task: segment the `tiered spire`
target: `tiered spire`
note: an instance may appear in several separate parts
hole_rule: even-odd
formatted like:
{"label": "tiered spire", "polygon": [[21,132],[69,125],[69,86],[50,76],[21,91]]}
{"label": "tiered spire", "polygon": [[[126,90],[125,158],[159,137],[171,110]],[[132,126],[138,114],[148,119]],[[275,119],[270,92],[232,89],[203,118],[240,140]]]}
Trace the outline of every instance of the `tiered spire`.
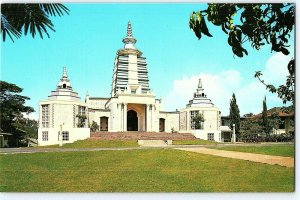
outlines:
{"label": "tiered spire", "polygon": [[135,49],[134,44],[135,44],[137,40],[133,37],[132,32],[132,27],[130,22],[129,20],[127,27],[127,34],[125,38],[122,39],[124,40],[122,40],[125,45],[125,47],[123,48],[128,49]]}
{"label": "tiered spire", "polygon": [[132,29],[130,21],[128,22],[127,31],[127,37],[132,37]]}
{"label": "tiered spire", "polygon": [[57,85],[57,89],[67,89],[72,90],[72,87],[69,79],[68,79],[66,67],[63,67],[63,72],[62,77],[58,83]]}
{"label": "tiered spire", "polygon": [[206,97],[206,95],[204,93],[204,88],[202,87],[202,83],[201,78],[199,78],[198,87],[196,90],[195,94],[194,92],[194,97]]}
{"label": "tiered spire", "polygon": [[152,94],[149,87],[149,83],[147,65],[145,57],[142,57],[142,52],[133,46],[137,40],[133,36],[132,26],[129,20],[127,27],[127,32],[125,37],[123,38],[124,48],[117,50],[117,56],[115,60],[114,65],[112,85],[111,95],[115,96],[119,93],[142,94]]}
{"label": "tiered spire", "polygon": [[198,87],[198,88],[202,88],[202,83],[201,78],[199,78]]}
{"label": "tiered spire", "polygon": [[62,78],[68,78],[67,74],[66,67],[63,67],[63,73]]}
{"label": "tiered spire", "polygon": [[213,105],[213,104],[209,98],[208,100],[206,93],[205,95],[204,90],[201,79],[199,79],[198,84],[198,86],[195,93],[194,92],[194,96],[192,100],[191,99],[187,105],[187,107],[200,106],[208,107],[212,107]]}
{"label": "tiered spire", "polygon": [[53,100],[72,100],[79,101],[80,99],[80,97],[78,97],[78,93],[74,91],[73,90],[70,80],[68,78],[66,67],[63,67],[63,71],[62,76],[59,81],[58,81],[56,90],[52,91],[50,96],[48,96],[48,99]]}

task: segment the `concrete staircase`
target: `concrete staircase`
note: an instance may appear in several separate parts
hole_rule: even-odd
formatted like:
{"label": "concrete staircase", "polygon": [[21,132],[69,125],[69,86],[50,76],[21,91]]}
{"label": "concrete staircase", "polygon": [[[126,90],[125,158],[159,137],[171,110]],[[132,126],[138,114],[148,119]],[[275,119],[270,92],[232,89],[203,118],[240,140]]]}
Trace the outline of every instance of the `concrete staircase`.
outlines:
{"label": "concrete staircase", "polygon": [[177,133],[157,132],[92,132],[90,136],[89,140],[194,140],[197,138],[192,135],[193,134],[187,133]]}

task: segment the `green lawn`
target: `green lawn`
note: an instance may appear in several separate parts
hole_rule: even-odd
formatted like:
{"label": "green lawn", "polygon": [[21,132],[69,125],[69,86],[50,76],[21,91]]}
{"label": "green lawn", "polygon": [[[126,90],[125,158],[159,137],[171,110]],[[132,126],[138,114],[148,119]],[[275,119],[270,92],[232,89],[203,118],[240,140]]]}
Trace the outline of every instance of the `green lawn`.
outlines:
{"label": "green lawn", "polygon": [[[122,140],[80,140],[73,143],[63,144],[62,148],[114,148],[133,147],[137,147],[139,146],[136,140],[128,140],[130,141],[125,140],[121,141]],[[56,148],[60,146],[58,145],[51,145],[47,146],[41,146],[37,148],[51,148],[55,147]]]}
{"label": "green lawn", "polygon": [[234,151],[243,152],[253,153],[270,155],[285,156],[290,157],[294,157],[294,144],[284,144],[280,145],[276,144],[278,145],[268,146],[236,146],[218,147],[209,147],[207,148],[212,148],[222,150]]}
{"label": "green lawn", "polygon": [[171,149],[144,149],[140,150],[107,151],[77,152],[56,152],[24,154],[12,154],[0,155],[0,192],[115,192],[254,192],[267,192],[271,191],[276,192],[290,192],[294,191],[294,168],[289,168],[226,158],[218,157]]}
{"label": "green lawn", "polygon": [[217,144],[217,142],[205,140],[199,139],[195,140],[175,140],[171,143],[174,145],[200,145],[213,144]]}

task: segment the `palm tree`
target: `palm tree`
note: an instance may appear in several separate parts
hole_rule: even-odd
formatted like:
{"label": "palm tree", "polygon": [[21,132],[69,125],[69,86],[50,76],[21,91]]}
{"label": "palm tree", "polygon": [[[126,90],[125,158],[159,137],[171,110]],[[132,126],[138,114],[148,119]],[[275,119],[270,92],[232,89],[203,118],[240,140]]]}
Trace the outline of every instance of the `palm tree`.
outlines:
{"label": "palm tree", "polygon": [[42,39],[44,33],[49,37],[47,29],[54,31],[54,26],[49,18],[51,16],[63,16],[65,13],[69,15],[69,9],[65,6],[61,4],[1,4],[1,33],[4,42],[7,34],[13,42],[13,38],[20,38],[22,34],[22,29],[27,36],[28,30],[34,39],[37,31]]}

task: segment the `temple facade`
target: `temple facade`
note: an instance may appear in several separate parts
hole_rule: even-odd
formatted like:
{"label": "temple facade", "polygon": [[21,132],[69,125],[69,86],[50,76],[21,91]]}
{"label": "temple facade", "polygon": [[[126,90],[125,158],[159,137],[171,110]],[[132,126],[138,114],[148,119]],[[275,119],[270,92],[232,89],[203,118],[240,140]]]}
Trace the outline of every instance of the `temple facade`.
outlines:
{"label": "temple facade", "polygon": [[[134,46],[137,41],[133,36],[131,24],[129,21],[127,28],[127,34],[125,38],[123,38],[124,48],[119,49],[116,54],[113,71],[111,91],[111,96],[108,98],[86,97],[86,102],[88,106],[88,118],[90,125],[93,121],[100,125],[100,131],[118,132],[127,131],[138,131],[155,132],[164,131],[169,132],[172,130],[179,131],[178,120],[173,120],[173,115],[179,115],[175,112],[165,113],[167,112],[161,112],[162,108],[160,99],[156,99],[155,95],[150,88],[149,83],[148,72],[146,58],[142,56],[144,54]],[[165,124],[161,124],[163,120]]]}
{"label": "temple facade", "polygon": [[142,52],[135,47],[137,40],[134,38],[130,21],[127,27],[127,34],[123,39],[124,47],[118,50],[115,58],[112,78],[111,93],[109,97],[91,97],[87,94],[84,101],[81,101],[77,93],[73,89],[67,74],[66,68],[64,66],[62,77],[59,81],[56,88],[47,99],[39,102],[39,120],[38,145],[48,145],[71,142],[90,137],[90,125],[96,122],[99,127],[97,131],[120,132],[132,131],[147,132],[186,132],[194,134],[198,138],[210,140],[221,141],[220,126],[220,112],[206,95],[203,88],[200,80],[193,99],[189,101],[185,108],[171,112],[167,112],[163,111],[161,99],[157,99],[154,93],[150,88],[146,58],[144,57]]}

